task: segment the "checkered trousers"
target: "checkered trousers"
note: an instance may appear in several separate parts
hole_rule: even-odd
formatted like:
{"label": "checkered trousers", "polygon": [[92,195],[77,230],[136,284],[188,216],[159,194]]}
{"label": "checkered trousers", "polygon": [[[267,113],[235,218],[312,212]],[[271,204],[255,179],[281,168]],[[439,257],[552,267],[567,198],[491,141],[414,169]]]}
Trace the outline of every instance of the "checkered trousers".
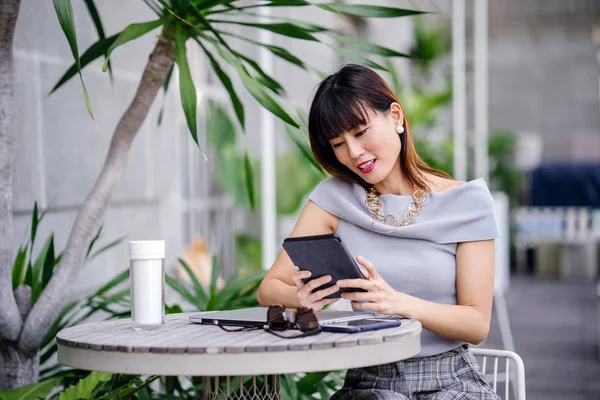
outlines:
{"label": "checkered trousers", "polygon": [[429,357],[415,358],[388,364],[348,370],[346,375],[344,387],[332,396],[331,400],[429,400],[499,400],[500,397],[496,395],[481,373],[476,359],[468,350],[466,346],[462,346],[450,351]]}

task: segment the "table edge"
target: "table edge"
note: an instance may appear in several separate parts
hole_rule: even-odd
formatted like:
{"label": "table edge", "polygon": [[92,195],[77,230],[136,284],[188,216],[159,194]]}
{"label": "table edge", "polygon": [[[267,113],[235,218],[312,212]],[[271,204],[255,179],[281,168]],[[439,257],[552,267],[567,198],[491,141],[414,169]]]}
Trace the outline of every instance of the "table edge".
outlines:
{"label": "table edge", "polygon": [[117,373],[132,374],[182,375],[205,376],[263,375],[340,370],[388,363],[409,358],[419,353],[421,349],[421,327],[417,330],[411,331],[397,340],[349,347],[334,347],[321,349],[276,351],[272,352],[212,353],[142,353],[84,349],[69,347],[58,343],[58,362],[76,368]]}

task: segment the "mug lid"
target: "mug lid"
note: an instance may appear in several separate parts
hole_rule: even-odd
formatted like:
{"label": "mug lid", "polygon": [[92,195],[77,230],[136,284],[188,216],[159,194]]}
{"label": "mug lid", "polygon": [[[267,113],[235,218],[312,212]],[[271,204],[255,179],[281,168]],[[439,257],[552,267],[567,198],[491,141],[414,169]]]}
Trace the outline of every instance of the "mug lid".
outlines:
{"label": "mug lid", "polygon": [[165,240],[144,240],[142,241],[129,241],[129,254],[131,259],[140,258],[146,259],[159,258],[165,258]]}

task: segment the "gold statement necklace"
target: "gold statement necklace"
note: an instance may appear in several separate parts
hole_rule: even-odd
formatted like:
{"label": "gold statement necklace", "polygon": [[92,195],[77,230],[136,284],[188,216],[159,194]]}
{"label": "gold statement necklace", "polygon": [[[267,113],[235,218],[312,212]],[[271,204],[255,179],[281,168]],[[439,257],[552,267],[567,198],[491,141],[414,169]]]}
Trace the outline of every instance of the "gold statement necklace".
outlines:
{"label": "gold statement necklace", "polygon": [[427,203],[428,199],[427,192],[419,188],[416,188],[412,195],[412,201],[408,206],[403,217],[399,218],[391,214],[385,214],[383,207],[380,201],[380,194],[373,188],[367,189],[367,195],[366,204],[373,220],[386,224],[389,219],[389,225],[395,227],[399,227],[414,224],[418,221],[421,216],[421,210]]}

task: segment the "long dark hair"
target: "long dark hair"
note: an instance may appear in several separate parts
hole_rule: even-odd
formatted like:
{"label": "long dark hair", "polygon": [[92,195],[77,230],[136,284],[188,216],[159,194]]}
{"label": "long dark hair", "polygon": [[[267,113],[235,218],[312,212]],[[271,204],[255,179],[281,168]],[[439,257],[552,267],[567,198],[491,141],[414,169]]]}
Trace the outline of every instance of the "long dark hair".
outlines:
{"label": "long dark hair", "polygon": [[372,186],[337,160],[329,141],[359,126],[368,123],[368,108],[383,113],[389,112],[391,104],[395,102],[399,104],[404,115],[403,123],[404,131],[400,136],[401,143],[400,166],[402,172],[413,186],[429,192],[429,189],[425,181],[424,172],[446,178],[451,178],[448,174],[430,167],[427,163],[420,158],[415,149],[408,119],[398,99],[389,86],[377,73],[366,67],[355,64],[348,64],[321,82],[314,97],[310,108],[308,129],[311,147],[315,158],[330,174],[347,182],[358,183],[366,189]]}

